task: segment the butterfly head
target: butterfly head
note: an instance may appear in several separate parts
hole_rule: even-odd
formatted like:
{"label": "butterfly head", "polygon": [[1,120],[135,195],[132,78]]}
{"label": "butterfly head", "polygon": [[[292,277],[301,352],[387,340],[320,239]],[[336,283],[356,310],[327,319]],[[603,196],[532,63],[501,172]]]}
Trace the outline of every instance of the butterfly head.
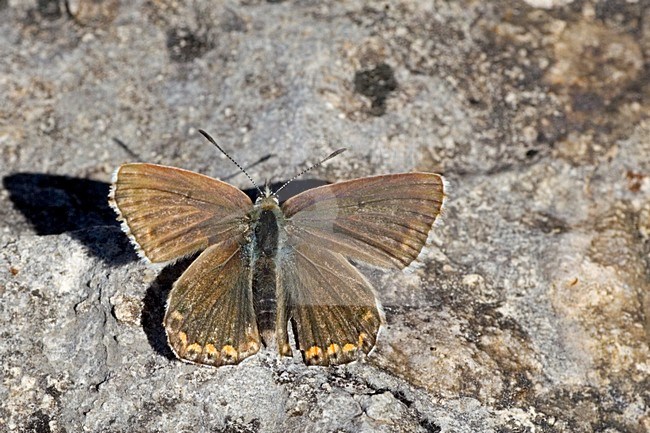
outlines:
{"label": "butterfly head", "polygon": [[264,189],[262,193],[256,200],[255,205],[264,209],[268,209],[279,206],[279,200],[277,195],[271,190],[269,185],[267,184]]}

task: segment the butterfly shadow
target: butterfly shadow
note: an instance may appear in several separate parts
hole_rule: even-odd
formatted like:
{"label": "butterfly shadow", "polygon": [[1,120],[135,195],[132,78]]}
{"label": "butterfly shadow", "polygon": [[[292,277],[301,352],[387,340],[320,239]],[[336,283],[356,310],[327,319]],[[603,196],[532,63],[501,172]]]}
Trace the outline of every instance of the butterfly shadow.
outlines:
{"label": "butterfly shadow", "polygon": [[174,283],[198,256],[196,253],[194,256],[182,259],[165,267],[158,275],[151,285],[147,288],[143,302],[143,308],[141,314],[141,322],[143,330],[151,347],[160,355],[168,359],[177,359],[167,343],[167,338],[163,325],[166,303],[169,293]]}
{"label": "butterfly shadow", "polygon": [[4,176],[2,182],[4,187],[9,193],[9,197],[15,208],[23,214],[37,235],[41,236],[67,233],[82,243],[89,253],[111,266],[117,266],[138,260],[138,258],[125,235],[115,236],[119,223],[114,212],[108,204],[109,184],[98,181],[67,176],[38,173],[26,173],[22,172]]}

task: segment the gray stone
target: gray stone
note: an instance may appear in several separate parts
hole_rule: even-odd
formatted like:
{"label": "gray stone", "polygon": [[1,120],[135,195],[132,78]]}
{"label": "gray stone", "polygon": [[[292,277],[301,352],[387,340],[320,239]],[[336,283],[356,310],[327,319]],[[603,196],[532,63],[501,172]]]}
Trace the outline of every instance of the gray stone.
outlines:
{"label": "gray stone", "polygon": [[[389,2],[193,1],[67,1],[0,1],[0,222],[0,432],[265,431],[506,432],[645,432],[650,430],[650,93],[647,77],[650,52],[650,6],[644,0],[463,2],[394,0]],[[222,178],[243,189],[252,187],[231,163],[196,133],[205,128],[261,183],[282,181],[341,146],[350,150],[309,174],[321,180],[335,181],[375,174],[417,170],[443,172],[450,183],[446,209],[418,266],[404,273],[362,269],[373,282],[386,309],[386,325],[372,354],[363,362],[330,368],[305,367],[298,356],[283,360],[266,351],[236,366],[215,369],[179,363],[167,345],[161,323],[166,294],[188,261],[157,268],[140,263],[106,202],[111,174],[121,163],[137,160],[185,168]]]}

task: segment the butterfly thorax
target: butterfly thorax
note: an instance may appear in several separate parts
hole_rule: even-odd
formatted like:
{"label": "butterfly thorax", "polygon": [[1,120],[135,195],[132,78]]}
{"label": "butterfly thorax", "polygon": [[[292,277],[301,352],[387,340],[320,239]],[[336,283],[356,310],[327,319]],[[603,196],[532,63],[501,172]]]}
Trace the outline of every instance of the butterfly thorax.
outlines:
{"label": "butterfly thorax", "polygon": [[271,195],[265,195],[257,200],[253,209],[250,214],[250,236],[251,261],[253,272],[253,298],[258,327],[263,341],[267,347],[275,345],[275,333],[277,304],[276,289],[276,261],[279,245],[281,226],[284,220],[277,198]]}

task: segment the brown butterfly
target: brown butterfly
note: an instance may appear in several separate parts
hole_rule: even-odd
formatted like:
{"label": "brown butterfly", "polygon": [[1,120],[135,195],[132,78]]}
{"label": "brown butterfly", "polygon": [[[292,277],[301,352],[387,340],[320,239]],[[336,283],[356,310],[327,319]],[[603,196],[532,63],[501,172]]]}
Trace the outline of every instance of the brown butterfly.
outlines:
{"label": "brown butterfly", "polygon": [[[292,326],[297,345],[306,364],[333,365],[354,361],[374,347],[382,320],[379,306],[370,283],[348,260],[358,261],[382,268],[404,269],[418,256],[441,209],[444,197],[443,177],[432,173],[407,173],[375,176],[346,181],[312,189],[290,198],[280,206],[277,193],[266,188],[253,204],[244,192],[224,182],[186,170],[147,163],[122,164],[116,171],[109,199],[140,255],[151,262],[168,262],[203,251],[174,284],[168,299],[164,322],[169,344],[177,356],[184,361],[215,366],[237,363],[257,352],[262,344],[276,346],[281,356],[291,356],[288,325]],[[343,148],[309,169],[315,167],[344,150]],[[207,133],[200,131],[208,140],[221,149]]]}

